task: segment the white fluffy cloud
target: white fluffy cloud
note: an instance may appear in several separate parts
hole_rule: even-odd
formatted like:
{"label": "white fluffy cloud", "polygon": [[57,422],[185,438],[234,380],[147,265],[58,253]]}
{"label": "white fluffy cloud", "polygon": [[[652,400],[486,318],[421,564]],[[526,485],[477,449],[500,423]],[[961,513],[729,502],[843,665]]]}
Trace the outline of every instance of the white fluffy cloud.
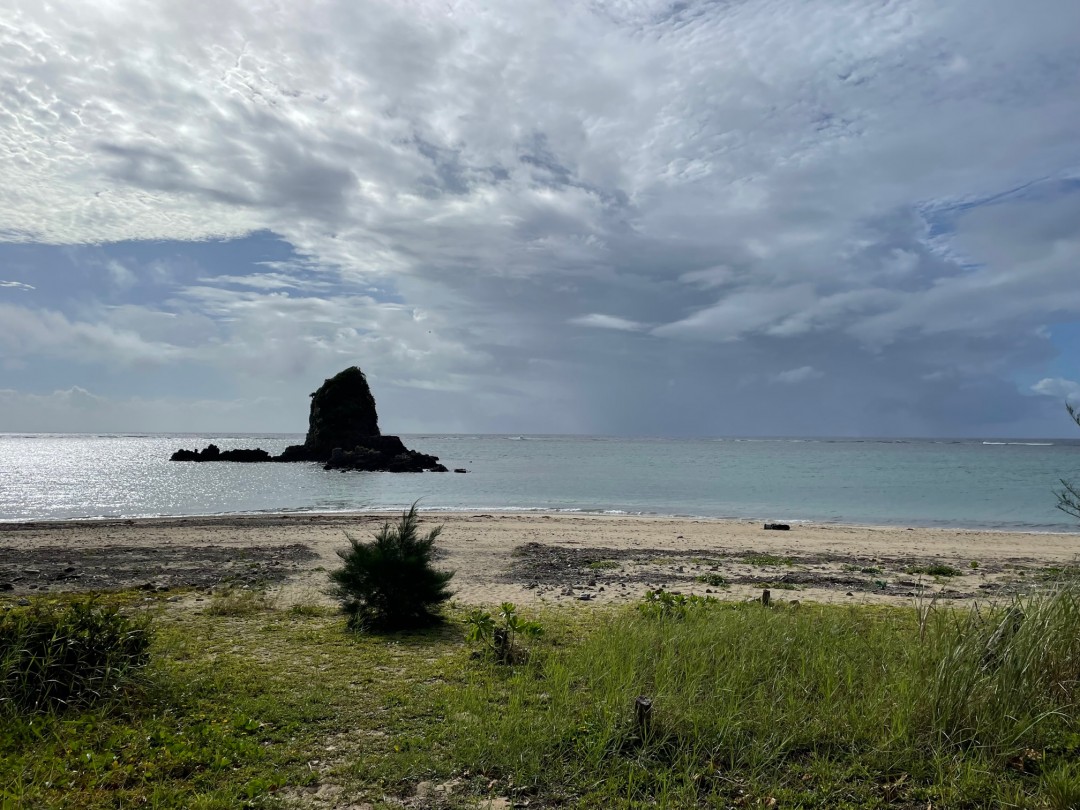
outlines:
{"label": "white fluffy cloud", "polygon": [[1080,382],[1058,377],[1059,378],[1044,378],[1032,386],[1032,390],[1039,394],[1075,404],[1080,402]]}
{"label": "white fluffy cloud", "polygon": [[[777,432],[768,383],[827,378],[810,431],[955,432],[971,402],[942,403],[941,380],[972,396],[996,392],[979,425],[1001,430],[1040,429],[1043,401],[1009,382],[1023,372],[1031,379],[1054,356],[1053,326],[1080,321],[1080,56],[1080,6],[1070,0],[989,0],[802,3],[795,0],[530,2],[322,0],[301,5],[245,0],[186,3],[129,0],[49,6],[17,0],[0,23],[0,240],[24,244],[98,245],[134,240],[209,240],[270,231],[295,248],[295,262],[245,274],[225,263],[169,288],[167,265],[104,260],[100,291],[77,303],[43,295],[32,266],[0,286],[37,293],[0,302],[0,349],[5,363],[172,364],[306,385],[344,364],[358,362],[398,394],[416,421],[479,430],[520,419],[521,428],[664,431],[673,408],[690,431]],[[610,391],[632,391],[644,378],[665,384],[619,401],[638,410],[613,426]],[[456,396],[453,414],[440,413],[436,392]],[[160,295],[148,301],[142,280],[154,274]],[[731,410],[697,408],[723,397]]]}

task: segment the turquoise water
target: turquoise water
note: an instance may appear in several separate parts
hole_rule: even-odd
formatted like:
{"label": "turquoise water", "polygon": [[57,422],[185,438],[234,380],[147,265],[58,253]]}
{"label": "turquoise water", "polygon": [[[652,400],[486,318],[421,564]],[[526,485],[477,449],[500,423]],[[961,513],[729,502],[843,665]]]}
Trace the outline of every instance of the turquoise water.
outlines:
{"label": "turquoise water", "polygon": [[409,447],[439,456],[448,467],[467,467],[469,474],[399,474],[327,472],[314,464],[201,464],[168,462],[169,455],[178,447],[260,447],[274,453],[303,439],[301,435],[129,435],[0,434],[0,521],[304,511],[397,510],[420,498],[424,510],[556,510],[875,524],[927,525],[1048,531],[1077,531],[1076,522],[1055,508],[1059,478],[1080,480],[1080,442],[1056,440],[988,444],[981,441],[766,439],[629,439],[600,437],[418,436],[403,437]]}

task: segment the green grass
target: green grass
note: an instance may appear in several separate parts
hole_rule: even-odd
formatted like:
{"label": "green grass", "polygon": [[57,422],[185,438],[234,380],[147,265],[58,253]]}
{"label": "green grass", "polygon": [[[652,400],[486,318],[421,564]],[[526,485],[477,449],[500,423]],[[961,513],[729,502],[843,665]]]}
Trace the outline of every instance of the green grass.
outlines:
{"label": "green grass", "polygon": [[73,710],[108,701],[137,685],[148,660],[151,635],[146,622],[132,619],[121,613],[118,606],[101,600],[85,598],[77,600],[42,600],[33,606],[6,608],[0,615],[0,711],[31,713]]}
{"label": "green grass", "polygon": [[1039,581],[1048,582],[1075,582],[1080,581],[1080,566],[1076,565],[1067,565],[1065,566],[1052,566],[1042,569],[1036,573],[1036,577]]}
{"label": "green grass", "polygon": [[239,588],[227,588],[214,594],[206,611],[212,615],[225,616],[249,616],[272,610],[275,605],[275,600],[265,589]]}
{"label": "green grass", "polygon": [[754,566],[763,567],[790,566],[794,563],[793,558],[780,556],[769,554],[754,554],[744,556],[742,560],[745,564]]}
{"label": "green grass", "polygon": [[719,574],[712,573],[696,576],[696,581],[715,587],[727,587],[728,581],[725,577]]}
{"label": "green grass", "polygon": [[[536,807],[765,807],[836,808],[906,808],[1075,807],[1080,785],[1080,711],[1076,708],[1080,666],[1080,589],[1065,586],[1022,606],[1024,616],[928,606],[920,610],[806,605],[796,609],[695,600],[682,611],[581,608],[523,612],[546,626],[526,665],[503,666],[472,655],[459,613],[444,627],[420,634],[383,636],[346,633],[343,618],[281,609],[228,617],[191,611],[163,613],[156,619],[149,689],[132,699],[78,714],[0,715],[0,807],[271,807],[321,783],[340,786],[339,805],[368,801],[378,808],[413,794],[417,782],[446,783],[438,807],[466,807],[491,794]],[[642,733],[633,721],[633,700],[642,693],[654,699],[652,724]]]}

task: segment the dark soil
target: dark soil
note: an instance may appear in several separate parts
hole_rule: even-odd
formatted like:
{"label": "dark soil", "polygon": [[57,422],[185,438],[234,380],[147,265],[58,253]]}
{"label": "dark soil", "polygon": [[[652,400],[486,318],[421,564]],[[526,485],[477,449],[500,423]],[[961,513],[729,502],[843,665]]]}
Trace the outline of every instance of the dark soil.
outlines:
{"label": "dark soil", "polygon": [[39,548],[27,550],[0,549],[0,591],[15,595],[46,592],[108,591],[129,588],[141,588],[149,591],[183,588],[209,589],[222,584],[249,585],[281,581],[298,570],[302,564],[317,555],[306,545],[295,544],[286,546],[232,546],[174,547],[138,546],[91,548]]}
{"label": "dark soil", "polygon": [[[715,549],[699,550],[592,548],[583,549],[530,542],[514,548],[513,561],[504,581],[541,589],[560,588],[574,590],[636,587],[672,590],[694,586],[699,591],[710,577],[717,580],[716,589],[731,585],[800,589],[815,588],[898,596],[915,596],[920,589],[935,583],[934,594],[943,599],[966,599],[1016,593],[1026,589],[1027,582],[995,579],[971,588],[958,587],[960,583],[907,574],[905,569],[926,565],[935,561],[909,557],[880,557],[863,559],[846,556],[824,554],[807,556],[784,555],[784,564],[770,565],[754,564],[749,558],[761,555],[753,550],[719,552]],[[1002,566],[984,566],[979,570],[988,574],[1000,574]],[[877,569],[868,574],[858,569]]]}

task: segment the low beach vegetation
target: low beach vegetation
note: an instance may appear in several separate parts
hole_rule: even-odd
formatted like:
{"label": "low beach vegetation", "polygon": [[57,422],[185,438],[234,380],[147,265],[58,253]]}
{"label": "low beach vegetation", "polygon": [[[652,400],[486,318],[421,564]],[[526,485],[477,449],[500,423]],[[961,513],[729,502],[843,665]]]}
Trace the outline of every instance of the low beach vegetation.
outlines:
{"label": "low beach vegetation", "polygon": [[123,615],[116,605],[89,598],[57,602],[40,602],[34,605],[9,608],[0,613],[0,711],[31,713],[72,710],[110,701],[136,685],[149,657],[150,633],[147,622]]}
{"label": "low beach vegetation", "polygon": [[728,580],[723,575],[714,573],[700,575],[695,578],[697,581],[713,587],[727,587],[729,584]]}
{"label": "low beach vegetation", "polygon": [[467,615],[466,622],[468,639],[480,645],[484,655],[499,663],[512,665],[528,662],[529,652],[522,642],[523,639],[535,639],[543,634],[543,626],[538,622],[525,619],[519,615],[514,604],[503,602],[495,618],[485,610],[473,610]]}
{"label": "low beach vegetation", "polygon": [[395,526],[385,522],[372,541],[366,542],[348,535],[349,548],[339,552],[344,566],[330,573],[336,596],[348,618],[348,625],[351,630],[393,631],[431,626],[440,622],[439,606],[450,599],[448,584],[454,574],[434,568],[435,542],[443,527],[437,526],[424,535],[420,534],[417,507],[415,502],[401,517]]}
{"label": "low beach vegetation", "polygon": [[[924,604],[920,609],[720,602],[714,599],[654,591],[637,606],[548,608],[527,616],[544,627],[512,667],[497,664],[471,642],[471,615],[450,607],[443,625],[405,634],[342,633],[348,617],[281,609],[225,617],[161,604],[155,619],[144,688],[127,700],[35,715],[0,712],[0,806],[206,808],[340,805],[469,807],[497,797],[510,806],[549,807],[1074,808],[1080,789],[1080,588],[1066,582],[994,610]],[[493,629],[524,618],[507,606],[489,620]]]}
{"label": "low beach vegetation", "polygon": [[[1060,482],[1063,488],[1057,492],[1057,508],[1075,518],[1080,518],[1080,484],[1063,479]],[[1071,418],[1080,426],[1080,410],[1067,403],[1066,408]]]}

